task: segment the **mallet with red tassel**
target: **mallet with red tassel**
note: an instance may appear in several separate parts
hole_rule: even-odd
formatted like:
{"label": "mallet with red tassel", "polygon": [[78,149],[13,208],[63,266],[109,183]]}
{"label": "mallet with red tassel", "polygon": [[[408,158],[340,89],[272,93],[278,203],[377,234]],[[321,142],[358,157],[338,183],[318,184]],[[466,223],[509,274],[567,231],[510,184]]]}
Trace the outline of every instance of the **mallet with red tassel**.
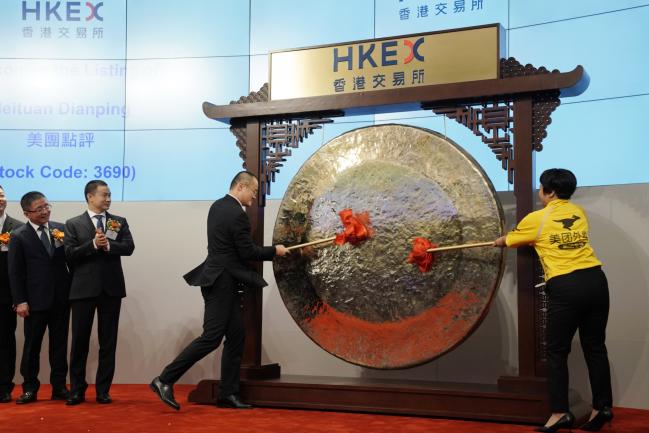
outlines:
{"label": "mallet with red tassel", "polygon": [[371,226],[368,212],[362,212],[354,214],[352,210],[348,208],[338,212],[344,227],[343,232],[331,237],[313,241],[288,247],[288,250],[297,249],[330,242],[334,242],[338,245],[342,245],[345,243],[349,243],[353,245],[357,245],[373,235],[373,230]]}
{"label": "mallet with red tassel", "polygon": [[430,242],[428,239],[419,237],[413,240],[413,247],[407,259],[408,263],[412,263],[417,265],[422,273],[430,271],[435,258],[433,253],[437,252],[463,249],[470,248],[492,246],[494,245],[493,241],[488,242],[474,243],[440,247],[436,244]]}

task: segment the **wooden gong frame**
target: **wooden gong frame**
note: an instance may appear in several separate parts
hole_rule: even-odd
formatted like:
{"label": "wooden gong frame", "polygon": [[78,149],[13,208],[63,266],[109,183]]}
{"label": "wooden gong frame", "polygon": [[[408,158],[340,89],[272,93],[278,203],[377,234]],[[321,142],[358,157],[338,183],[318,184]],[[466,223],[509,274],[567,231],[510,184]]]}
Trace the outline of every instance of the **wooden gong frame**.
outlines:
{"label": "wooden gong frame", "polygon": [[[590,80],[581,65],[566,73],[521,65],[513,58],[501,59],[499,78],[487,80],[275,101],[269,100],[267,86],[231,104],[218,106],[205,102],[202,109],[209,118],[230,124],[246,168],[260,178],[260,192],[257,206],[248,208],[255,243],[263,245],[265,199],[275,175],[294,147],[330,117],[412,110],[429,110],[457,121],[469,128],[489,146],[506,171],[515,195],[517,222],[535,208],[535,172],[534,151],[541,151],[551,113],[560,104],[560,97],[579,96],[587,87]],[[542,422],[548,417],[549,405],[546,388],[544,339],[545,321],[543,293],[536,288],[537,260],[532,247],[516,249],[516,267],[518,323],[518,375],[498,377],[495,385],[482,384],[301,376],[281,376],[279,364],[262,365],[262,290],[247,291],[244,302],[247,339],[241,373],[243,399],[258,406],[437,416],[521,422]],[[213,404],[216,400],[218,380],[202,380],[188,397],[191,402]]]}

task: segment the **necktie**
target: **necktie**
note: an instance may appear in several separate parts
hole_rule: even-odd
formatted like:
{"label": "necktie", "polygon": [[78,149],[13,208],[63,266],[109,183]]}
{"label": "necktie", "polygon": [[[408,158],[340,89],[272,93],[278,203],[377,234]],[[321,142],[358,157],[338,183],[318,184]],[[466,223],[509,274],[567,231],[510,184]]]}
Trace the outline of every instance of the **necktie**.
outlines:
{"label": "necktie", "polygon": [[93,216],[97,219],[97,228],[102,230],[103,233],[104,231],[104,226],[102,221],[103,217],[103,215],[97,215]]}
{"label": "necktie", "polygon": [[50,258],[53,254],[52,246],[45,226],[41,225],[39,228],[40,234],[40,238],[46,250],[50,256]]}

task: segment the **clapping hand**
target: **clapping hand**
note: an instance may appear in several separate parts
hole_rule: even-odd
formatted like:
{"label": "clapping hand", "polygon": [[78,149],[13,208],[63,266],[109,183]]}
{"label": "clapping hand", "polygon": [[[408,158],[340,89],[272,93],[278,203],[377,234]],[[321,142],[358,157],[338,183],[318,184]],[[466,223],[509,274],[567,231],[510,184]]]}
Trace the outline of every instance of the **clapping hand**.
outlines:
{"label": "clapping hand", "polygon": [[108,246],[108,240],[105,235],[101,229],[97,228],[96,230],[96,234],[94,240],[96,245],[98,249],[107,250]]}

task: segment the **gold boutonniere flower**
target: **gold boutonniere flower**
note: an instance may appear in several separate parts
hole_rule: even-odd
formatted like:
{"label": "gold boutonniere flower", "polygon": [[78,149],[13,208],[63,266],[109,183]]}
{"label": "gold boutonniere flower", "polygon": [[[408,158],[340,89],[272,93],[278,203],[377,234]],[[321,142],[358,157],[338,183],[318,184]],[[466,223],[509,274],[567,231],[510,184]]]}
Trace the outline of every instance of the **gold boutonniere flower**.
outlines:
{"label": "gold boutonniere flower", "polygon": [[106,223],[106,229],[114,232],[117,233],[119,232],[121,228],[121,224],[119,221],[112,219],[108,219]]}
{"label": "gold boutonniere flower", "polygon": [[59,241],[63,241],[65,235],[64,232],[58,229],[52,229],[50,232],[54,240]]}
{"label": "gold boutonniere flower", "polygon": [[8,245],[10,240],[11,235],[10,232],[3,232],[5,233],[0,233],[0,244],[4,245]]}

